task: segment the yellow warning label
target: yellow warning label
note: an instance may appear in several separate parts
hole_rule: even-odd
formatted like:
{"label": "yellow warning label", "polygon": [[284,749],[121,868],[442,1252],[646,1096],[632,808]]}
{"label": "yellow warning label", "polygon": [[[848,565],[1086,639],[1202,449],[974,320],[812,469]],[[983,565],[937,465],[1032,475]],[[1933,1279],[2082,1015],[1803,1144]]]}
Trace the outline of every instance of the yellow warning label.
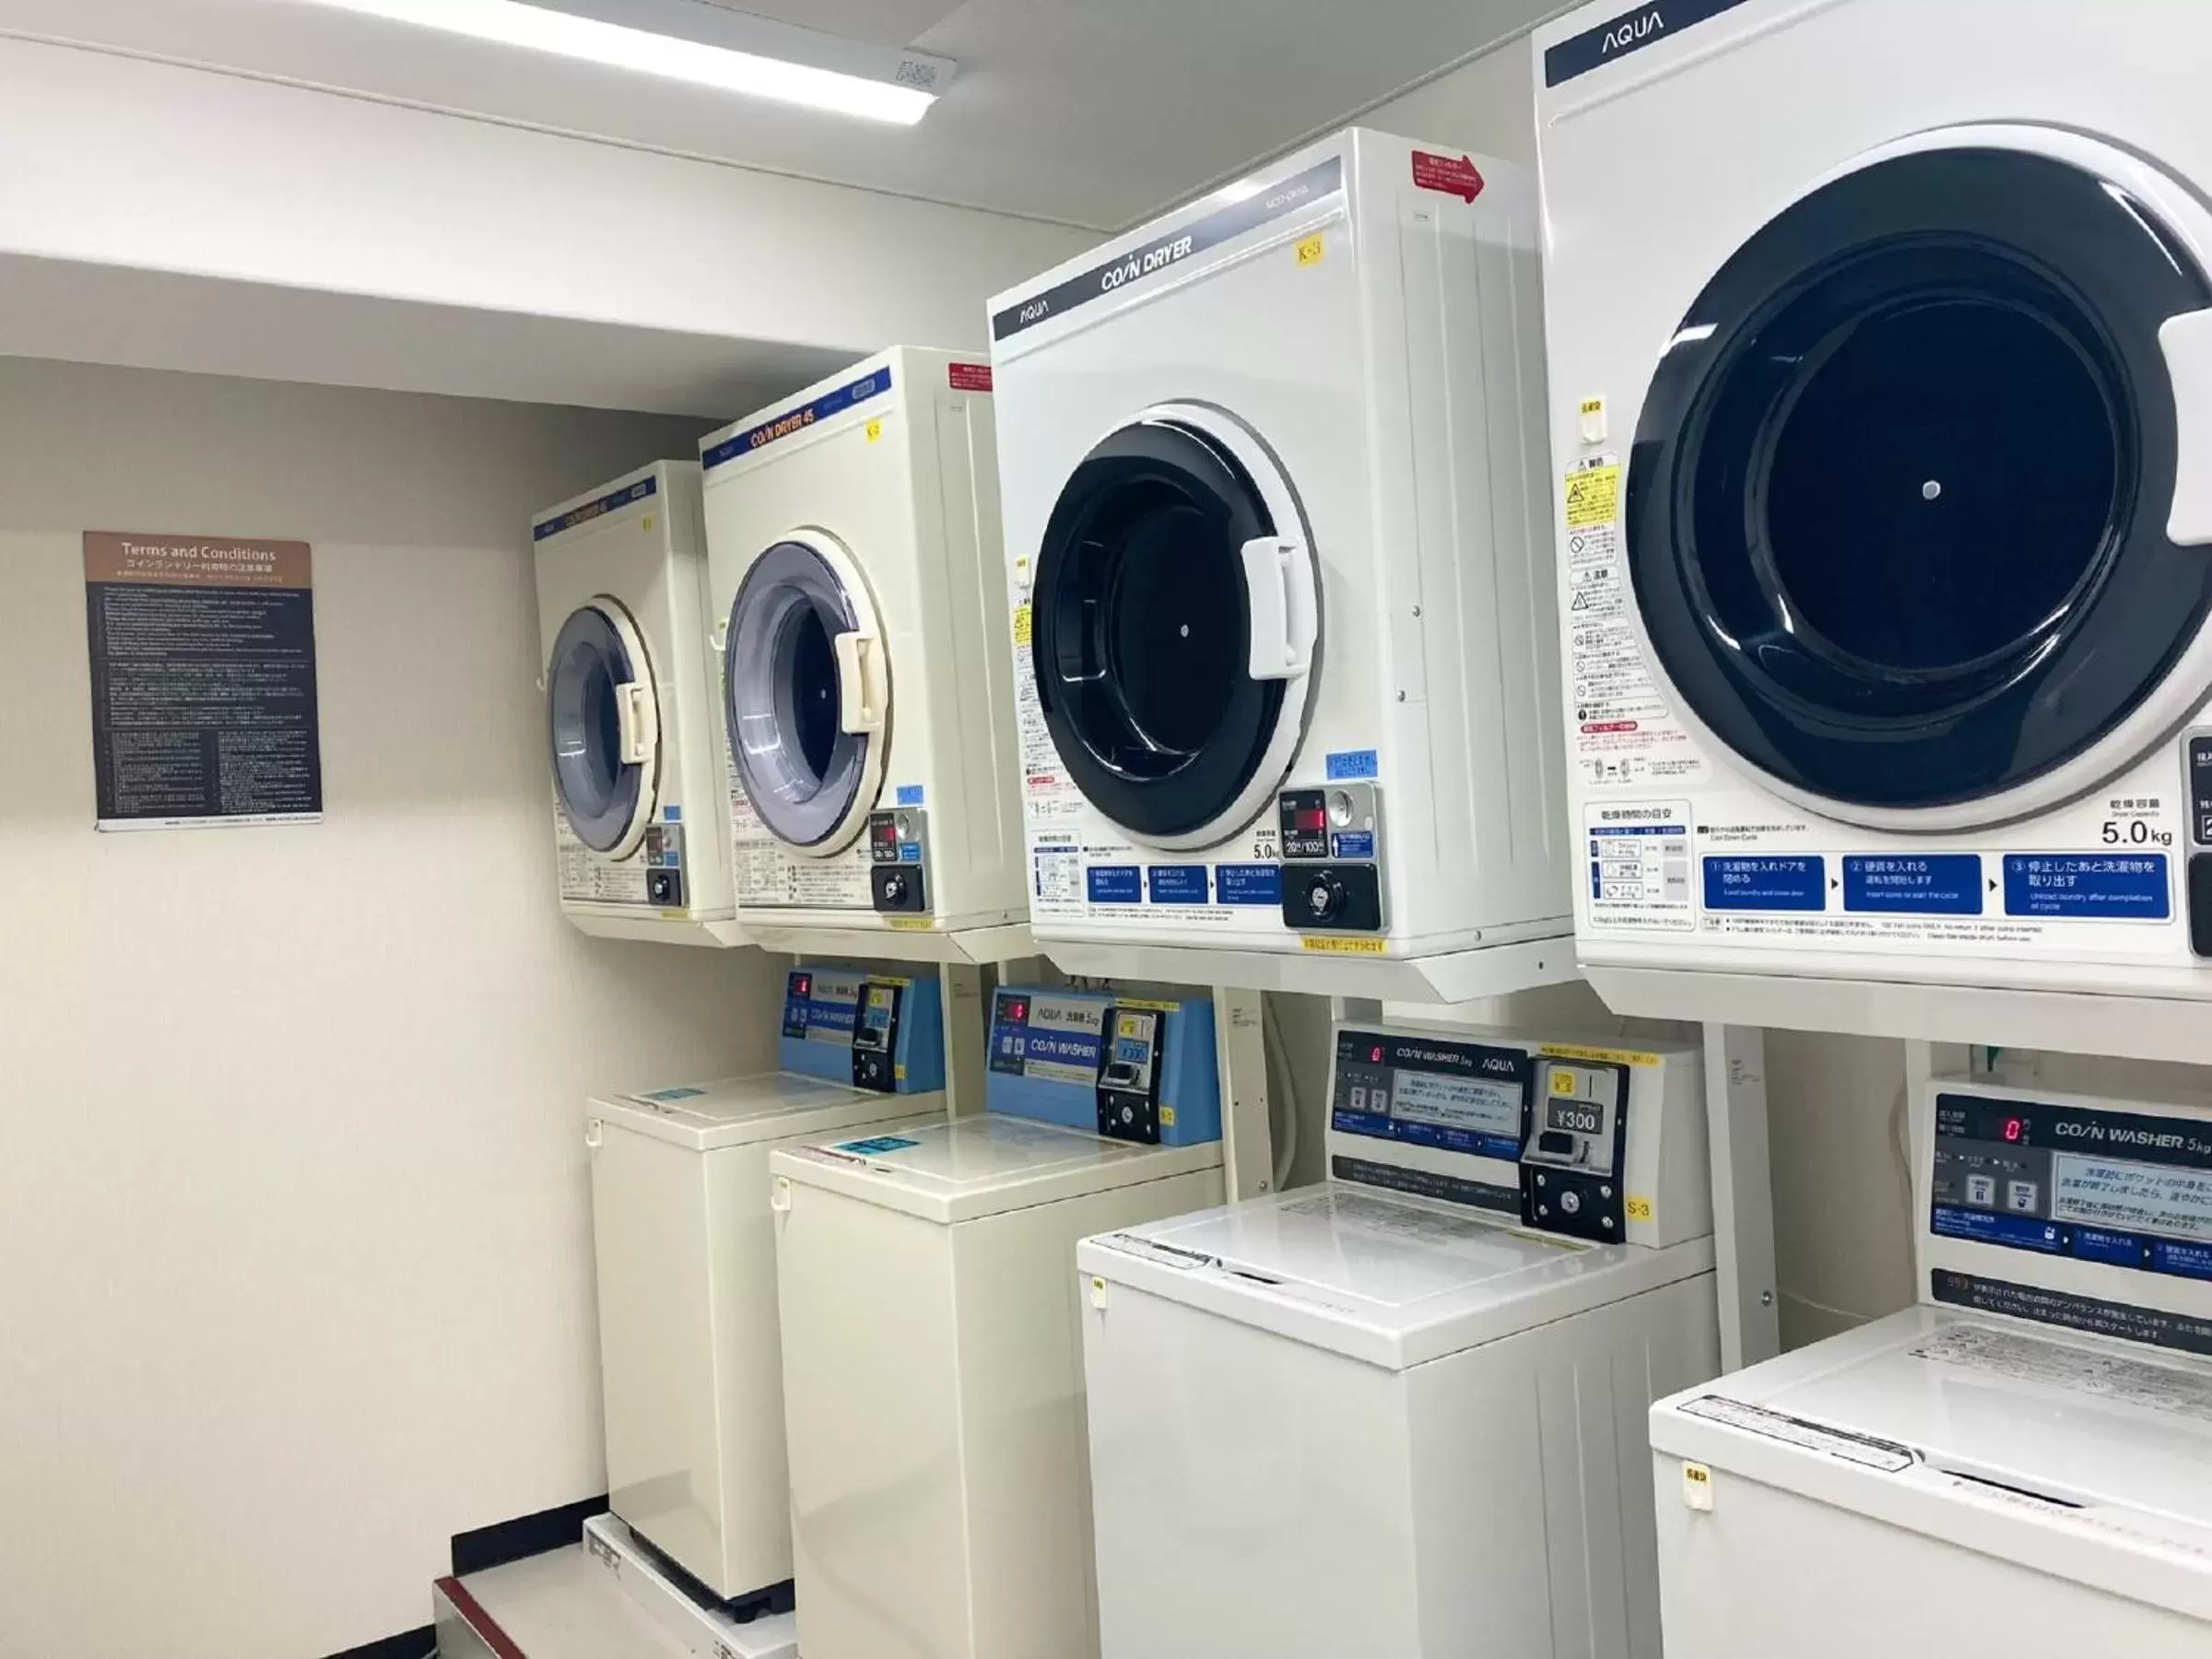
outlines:
{"label": "yellow warning label", "polygon": [[1321,262],[1325,254],[1325,236],[1321,233],[1316,233],[1298,242],[1295,252],[1297,265],[1301,267],[1311,266]]}
{"label": "yellow warning label", "polygon": [[644,533],[651,533],[655,527],[656,520],[653,514],[646,514],[641,521],[641,528]]}
{"label": "yellow warning label", "polygon": [[[1117,999],[1114,1006],[1120,1010],[1145,1010],[1170,1013],[1177,1011],[1181,1004],[1162,1001],[1150,1001],[1135,999]],[[1134,1034],[1124,1030],[1124,1034]]]}
{"label": "yellow warning label", "polygon": [[1654,1218],[1654,1208],[1652,1199],[1631,1195],[1625,1200],[1626,1216],[1631,1221],[1650,1223]]}
{"label": "yellow warning label", "polygon": [[1027,648],[1031,642],[1033,629],[1033,607],[1026,605],[1016,608],[1013,617],[1013,629],[1015,645],[1018,648]]}
{"label": "yellow warning label", "polygon": [[882,437],[884,429],[881,419],[874,419],[866,423],[865,430],[867,442],[874,443],[879,441]]}
{"label": "yellow warning label", "polygon": [[1570,530],[1588,528],[1614,522],[1620,517],[1620,482],[1622,468],[1616,465],[1582,469],[1568,475],[1566,481],[1566,522]]}
{"label": "yellow warning label", "polygon": [[927,932],[932,930],[933,923],[926,918],[893,917],[888,919],[890,930],[905,932]]}
{"label": "yellow warning label", "polygon": [[1595,415],[1603,412],[1606,405],[1602,397],[1593,397],[1583,400],[1579,406],[1579,415],[1585,417]]}
{"label": "yellow warning label", "polygon": [[1661,1062],[1661,1056],[1647,1053],[1566,1044],[1544,1044],[1541,1049],[1542,1054],[1553,1058],[1646,1066],[1658,1065]]}
{"label": "yellow warning label", "polygon": [[1176,1124],[1176,1110],[1171,1106],[1163,1105],[1159,1110],[1159,1121],[1161,1128],[1173,1128]]}
{"label": "yellow warning label", "polygon": [[1382,939],[1371,938],[1319,936],[1306,936],[1301,940],[1303,950],[1312,953],[1381,957],[1388,954],[1387,942]]}
{"label": "yellow warning label", "polygon": [[1575,1073],[1564,1069],[1552,1071],[1550,1077],[1550,1090],[1553,1095],[1571,1096],[1575,1095],[1579,1079]]}

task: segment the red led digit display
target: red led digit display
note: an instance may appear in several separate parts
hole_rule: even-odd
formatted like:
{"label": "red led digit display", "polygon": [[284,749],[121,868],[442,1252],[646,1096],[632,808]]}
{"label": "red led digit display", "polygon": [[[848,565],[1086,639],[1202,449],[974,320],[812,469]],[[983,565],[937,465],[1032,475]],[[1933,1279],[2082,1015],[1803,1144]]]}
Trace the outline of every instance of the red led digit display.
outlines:
{"label": "red led digit display", "polygon": [[1007,1017],[1014,1021],[1026,1021],[1028,1011],[1028,1004],[1024,1001],[1018,1000],[1007,1003]]}
{"label": "red led digit display", "polygon": [[2017,1117],[2006,1120],[2004,1130],[2004,1137],[2006,1142],[2017,1144],[2024,1140],[2026,1130],[2025,1121]]}
{"label": "red led digit display", "polygon": [[1326,818],[1325,810],[1322,808],[1298,809],[1294,816],[1294,825],[1300,831],[1317,831],[1325,828]]}

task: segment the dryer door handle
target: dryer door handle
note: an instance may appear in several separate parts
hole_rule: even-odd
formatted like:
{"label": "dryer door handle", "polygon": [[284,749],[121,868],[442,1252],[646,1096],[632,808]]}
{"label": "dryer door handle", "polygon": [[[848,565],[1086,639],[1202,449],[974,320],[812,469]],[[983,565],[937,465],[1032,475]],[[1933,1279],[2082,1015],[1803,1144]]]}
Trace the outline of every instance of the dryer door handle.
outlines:
{"label": "dryer door handle", "polygon": [[1319,625],[1310,550],[1300,542],[1278,537],[1262,537],[1244,543],[1241,551],[1250,613],[1250,677],[1258,680],[1297,678],[1308,673]]}
{"label": "dryer door handle", "polygon": [[651,759],[659,736],[658,714],[652,685],[646,681],[631,681],[617,687],[618,734],[622,765],[642,765]]}
{"label": "dryer door handle", "polygon": [[2177,475],[2168,535],[2177,546],[2212,546],[2212,310],[2172,316],[2161,326],[2159,338],[2167,359],[2175,399],[2177,429]]}
{"label": "dryer door handle", "polygon": [[835,637],[834,647],[839,682],[841,729],[848,734],[871,734],[882,730],[887,698],[883,695],[880,641],[872,635],[850,630]]}

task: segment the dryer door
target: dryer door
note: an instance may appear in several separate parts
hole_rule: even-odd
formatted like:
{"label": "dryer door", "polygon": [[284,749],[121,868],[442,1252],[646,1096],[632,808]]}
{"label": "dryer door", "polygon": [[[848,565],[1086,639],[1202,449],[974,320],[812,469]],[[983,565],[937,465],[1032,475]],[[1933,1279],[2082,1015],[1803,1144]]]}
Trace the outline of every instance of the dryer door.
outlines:
{"label": "dryer door", "polygon": [[559,632],[551,651],[547,677],[549,749],[557,794],[572,830],[583,845],[609,858],[625,859],[637,850],[653,818],[659,776],[661,722],[652,667],[635,620],[618,600],[602,594],[572,614]]}
{"label": "dryer door", "polygon": [[1782,794],[1830,817],[1892,830],[1957,830],[2008,821],[2068,802],[2126,768],[2193,714],[2212,684],[2212,219],[2190,194],[2137,159],[2080,135],[2028,127],[1973,127],[1927,134],[1865,158],[1794,204],[1743,247],[1700,295],[1663,357],[1641,414],[1627,488],[1628,557],[1647,650],[1688,724]]}
{"label": "dryer door", "polygon": [[1077,466],[1061,494],[1041,546],[1032,596],[1032,653],[1042,712],[1064,766],[1091,805],[1136,841],[1171,850],[1207,846],[1245,827],[1278,785],[1302,737],[1318,635],[1319,588],[1305,522],[1288,481],[1254,433],[1217,409],[1163,405],[1106,438]]}
{"label": "dryer door", "polygon": [[890,689],[883,631],[857,565],[845,547],[823,531],[796,530],[757,558],[738,587],[724,629],[726,730],[739,781],[764,826],[794,850],[814,856],[831,857],[852,844],[877,802],[888,737]]}

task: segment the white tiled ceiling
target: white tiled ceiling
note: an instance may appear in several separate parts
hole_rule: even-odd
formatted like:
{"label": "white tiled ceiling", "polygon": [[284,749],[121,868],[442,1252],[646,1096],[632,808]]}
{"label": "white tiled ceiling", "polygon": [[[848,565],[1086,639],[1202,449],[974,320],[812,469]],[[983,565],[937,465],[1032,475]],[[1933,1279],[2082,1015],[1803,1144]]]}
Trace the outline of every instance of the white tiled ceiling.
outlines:
{"label": "white tiled ceiling", "polygon": [[504,49],[289,0],[0,0],[0,32],[78,42],[580,134],[790,174],[1114,230],[1500,41],[1559,7],[1558,0],[759,0],[744,9],[888,44],[908,44],[959,61],[962,74],[926,120],[912,130],[875,126]]}

